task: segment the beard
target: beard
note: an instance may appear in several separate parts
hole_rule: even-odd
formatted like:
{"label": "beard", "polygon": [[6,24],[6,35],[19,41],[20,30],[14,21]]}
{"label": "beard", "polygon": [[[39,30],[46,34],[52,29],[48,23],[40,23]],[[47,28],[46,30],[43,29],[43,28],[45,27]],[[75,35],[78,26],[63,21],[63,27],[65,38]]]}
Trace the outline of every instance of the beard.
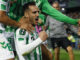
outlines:
{"label": "beard", "polygon": [[39,19],[39,17],[34,18],[30,17],[30,22],[34,27],[36,25],[36,21],[40,20]]}
{"label": "beard", "polygon": [[36,19],[32,18],[31,17],[30,22],[32,25],[33,26],[35,26],[35,20]]}

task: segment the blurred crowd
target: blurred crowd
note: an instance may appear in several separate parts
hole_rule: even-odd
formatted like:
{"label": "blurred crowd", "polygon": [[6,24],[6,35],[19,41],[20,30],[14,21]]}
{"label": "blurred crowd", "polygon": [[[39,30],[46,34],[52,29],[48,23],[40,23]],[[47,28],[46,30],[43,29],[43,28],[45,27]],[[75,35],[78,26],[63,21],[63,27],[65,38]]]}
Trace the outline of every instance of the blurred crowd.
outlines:
{"label": "blurred crowd", "polygon": [[76,12],[78,11],[74,12],[71,12],[67,13],[68,16],[75,19],[78,18],[80,19],[80,12]]}

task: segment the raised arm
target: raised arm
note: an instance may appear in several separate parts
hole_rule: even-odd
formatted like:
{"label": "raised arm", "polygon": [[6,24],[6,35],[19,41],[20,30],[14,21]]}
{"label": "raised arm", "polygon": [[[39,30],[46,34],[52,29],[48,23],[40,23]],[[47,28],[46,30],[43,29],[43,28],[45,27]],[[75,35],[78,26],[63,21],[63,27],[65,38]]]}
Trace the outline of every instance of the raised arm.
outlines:
{"label": "raised arm", "polygon": [[78,19],[73,19],[67,16],[66,16],[57,10],[52,7],[48,2],[47,0],[41,0],[43,1],[42,6],[42,12],[43,12],[49,15],[59,21],[60,21],[71,24],[77,25],[78,23]]}
{"label": "raised arm", "polygon": [[16,21],[9,18],[6,14],[6,12],[2,11],[0,11],[0,23],[2,23],[6,25],[14,26],[15,27],[19,27],[20,25],[20,23]]}

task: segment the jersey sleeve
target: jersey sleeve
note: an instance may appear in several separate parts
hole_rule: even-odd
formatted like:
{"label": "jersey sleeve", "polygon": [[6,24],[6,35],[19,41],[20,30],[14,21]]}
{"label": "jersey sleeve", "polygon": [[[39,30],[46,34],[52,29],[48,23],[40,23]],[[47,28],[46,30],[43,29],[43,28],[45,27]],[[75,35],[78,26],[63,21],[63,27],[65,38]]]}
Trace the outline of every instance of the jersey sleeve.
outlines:
{"label": "jersey sleeve", "polygon": [[47,0],[41,0],[43,1],[42,4],[42,12],[43,12],[49,15],[53,18],[54,18],[59,21],[60,21],[71,24],[76,25],[78,24],[78,19],[73,19],[63,14],[57,10],[55,9],[49,4]]}
{"label": "jersey sleeve", "polygon": [[17,29],[15,35],[15,45],[17,52],[20,51],[18,52],[22,54],[23,48],[26,44],[26,35],[28,35],[28,32],[24,31],[20,30],[22,29]]}

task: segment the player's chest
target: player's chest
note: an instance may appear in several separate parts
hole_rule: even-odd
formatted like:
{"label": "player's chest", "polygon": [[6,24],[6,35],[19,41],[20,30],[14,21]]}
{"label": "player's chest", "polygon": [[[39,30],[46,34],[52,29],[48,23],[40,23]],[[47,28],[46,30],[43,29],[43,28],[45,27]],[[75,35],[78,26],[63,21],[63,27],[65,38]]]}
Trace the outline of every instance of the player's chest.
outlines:
{"label": "player's chest", "polygon": [[33,34],[29,34],[29,43],[30,43],[37,39],[38,35],[35,33],[31,33]]}

